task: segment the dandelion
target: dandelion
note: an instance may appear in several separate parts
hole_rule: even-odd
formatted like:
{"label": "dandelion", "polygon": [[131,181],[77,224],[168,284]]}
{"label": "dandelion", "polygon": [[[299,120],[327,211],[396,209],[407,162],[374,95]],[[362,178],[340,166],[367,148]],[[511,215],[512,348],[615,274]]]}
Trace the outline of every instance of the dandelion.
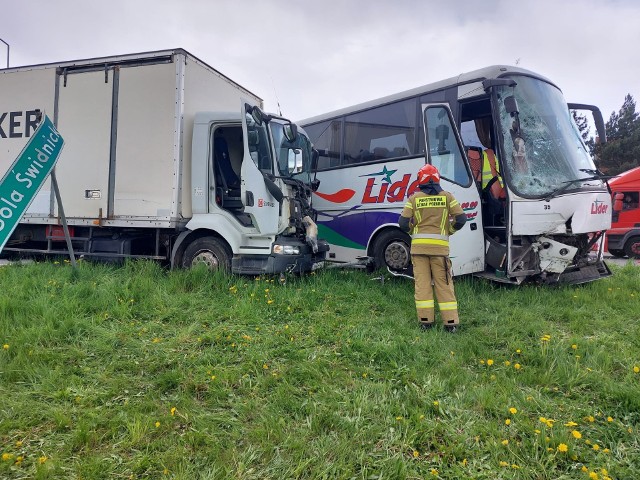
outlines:
{"label": "dandelion", "polygon": [[607,419],[608,422],[613,422],[613,418],[610,416],[608,416]]}
{"label": "dandelion", "polygon": [[171,417],[172,416],[174,416],[177,409],[175,408],[177,407],[172,407],[170,410]]}
{"label": "dandelion", "polygon": [[18,448],[22,446],[23,444],[23,442],[19,440],[15,442],[16,447],[18,447]]}
{"label": "dandelion", "polygon": [[509,463],[504,461],[500,461],[499,464],[501,467],[505,467],[509,466]]}
{"label": "dandelion", "polygon": [[152,343],[157,343],[161,342],[161,339],[157,337],[155,337],[152,339]]}
{"label": "dandelion", "polygon": [[580,432],[576,430],[573,430],[571,433],[574,438],[578,439],[582,438],[582,436]]}
{"label": "dandelion", "polygon": [[40,456],[38,459],[38,463],[40,464],[44,464],[48,459],[48,457],[46,456]]}
{"label": "dandelion", "polygon": [[16,457],[15,465],[20,466],[22,461],[24,460],[24,458],[23,456],[20,456]]}
{"label": "dandelion", "polygon": [[578,424],[572,421],[570,421],[566,423],[565,422],[564,426],[571,427],[577,426]]}
{"label": "dandelion", "polygon": [[634,366],[633,368],[633,372],[636,373],[640,373],[640,367],[638,366]]}
{"label": "dandelion", "polygon": [[[595,472],[590,472],[589,474],[589,478],[592,480],[598,480],[598,474]],[[609,290],[611,290],[610,288]]]}
{"label": "dandelion", "polygon": [[492,359],[487,359],[487,362],[486,362],[488,366],[492,366],[494,362]]}
{"label": "dandelion", "polygon": [[3,344],[3,348],[4,350],[8,350],[10,347],[10,345],[8,344]]}
{"label": "dandelion", "polygon": [[592,416],[588,416],[587,419],[589,422],[593,423],[595,420],[596,419]]}
{"label": "dandelion", "polygon": [[592,447],[592,448],[594,451],[598,451],[600,450],[600,446],[598,444],[594,444]]}
{"label": "dandelion", "polygon": [[521,467],[516,464],[512,464],[511,467],[513,469],[521,469],[519,468]]}
{"label": "dandelion", "polygon": [[432,468],[430,472],[432,476],[438,476],[439,473],[437,469],[433,468]]}
{"label": "dandelion", "polygon": [[155,427],[158,428],[161,426],[161,422],[160,421],[156,421],[155,423]]}
{"label": "dandelion", "polygon": [[513,415],[517,414],[517,412],[518,412],[516,408],[512,407],[510,409],[509,407],[509,412]]}
{"label": "dandelion", "polygon": [[211,377],[211,380],[215,380],[216,378],[215,374],[214,376],[213,374]]}
{"label": "dandelion", "polygon": [[437,400],[433,401],[433,405],[437,407],[438,405],[439,407],[439,402],[440,401]]}
{"label": "dandelion", "polygon": [[163,470],[163,474],[166,475],[170,474],[169,473],[168,467],[167,469],[166,466]]}
{"label": "dandelion", "polygon": [[505,418],[505,423],[507,426],[511,424],[511,421],[508,417],[506,420]]}
{"label": "dandelion", "polygon": [[397,416],[395,419],[398,421],[402,421],[403,419],[403,417],[401,416]]}
{"label": "dandelion", "polygon": [[419,456],[419,452],[417,450],[413,450],[412,454],[414,458],[420,457]]}
{"label": "dandelion", "polygon": [[508,445],[509,441],[508,439],[505,439],[501,441],[502,445],[506,445],[504,446]]}
{"label": "dandelion", "polygon": [[587,467],[583,465],[581,468],[582,473],[583,472],[587,472],[588,470],[588,468]]}
{"label": "dandelion", "polygon": [[542,336],[541,339],[544,342],[549,342],[551,338],[551,336],[547,334],[546,334]]}
{"label": "dandelion", "polygon": [[522,367],[521,366],[519,363],[516,363],[514,366],[515,369],[518,370]]}
{"label": "dandelion", "polygon": [[2,456],[2,460],[4,461],[8,461],[13,459],[13,454],[9,453],[3,453]]}
{"label": "dandelion", "polygon": [[566,444],[562,443],[560,443],[557,448],[558,451],[563,453],[568,451],[568,446]]}
{"label": "dandelion", "polygon": [[572,344],[571,347],[573,350],[577,350],[578,346],[576,344]]}
{"label": "dandelion", "polygon": [[516,349],[516,353],[519,354],[521,354],[521,349]]}
{"label": "dandelion", "polygon": [[465,458],[464,458],[461,463],[462,465],[466,467],[468,463],[467,459]]}
{"label": "dandelion", "polygon": [[262,368],[266,370],[270,368],[269,367],[268,364],[264,363]]}
{"label": "dandelion", "polygon": [[610,453],[610,450],[608,448],[604,448],[603,451],[603,453]]}
{"label": "dandelion", "polygon": [[506,366],[510,366],[511,364],[511,362],[507,360],[507,361],[504,362],[505,367]]}

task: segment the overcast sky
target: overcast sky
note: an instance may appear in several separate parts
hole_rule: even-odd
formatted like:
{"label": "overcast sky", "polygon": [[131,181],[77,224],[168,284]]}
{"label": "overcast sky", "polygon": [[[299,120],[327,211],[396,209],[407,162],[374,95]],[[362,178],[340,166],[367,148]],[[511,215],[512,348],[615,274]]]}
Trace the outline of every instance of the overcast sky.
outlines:
{"label": "overcast sky", "polygon": [[[607,121],[612,111],[618,111],[629,92],[640,102],[640,1],[632,0],[271,0],[55,0],[0,0],[0,38],[10,44],[10,67],[182,47],[264,99],[266,110],[277,111],[279,102],[283,115],[297,120],[402,91],[493,64],[515,65],[544,74],[564,90],[566,101],[597,104]],[[0,65],[6,66],[6,47],[0,43]]]}

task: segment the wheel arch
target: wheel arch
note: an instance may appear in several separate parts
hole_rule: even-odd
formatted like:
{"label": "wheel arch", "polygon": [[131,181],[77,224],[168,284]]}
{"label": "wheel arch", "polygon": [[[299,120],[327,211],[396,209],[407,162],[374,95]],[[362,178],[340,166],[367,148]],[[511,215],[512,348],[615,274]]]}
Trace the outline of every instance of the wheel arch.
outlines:
{"label": "wheel arch", "polygon": [[233,253],[233,249],[227,240],[221,235],[217,231],[205,228],[200,228],[196,230],[188,230],[181,233],[176,241],[172,250],[171,261],[171,269],[176,268],[182,265],[184,253],[190,244],[199,238],[210,237],[214,237],[224,242],[231,252]]}
{"label": "wheel arch", "polygon": [[367,256],[373,256],[375,252],[374,253],[374,248],[377,240],[385,233],[391,231],[398,232],[407,235],[408,238],[411,238],[407,232],[403,232],[399,227],[398,224],[384,224],[375,229],[370,237],[367,246]]}

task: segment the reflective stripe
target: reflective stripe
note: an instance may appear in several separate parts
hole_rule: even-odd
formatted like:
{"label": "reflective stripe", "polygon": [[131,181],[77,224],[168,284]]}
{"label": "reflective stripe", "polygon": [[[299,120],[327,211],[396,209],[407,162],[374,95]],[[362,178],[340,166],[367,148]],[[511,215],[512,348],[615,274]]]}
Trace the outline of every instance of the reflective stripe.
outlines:
{"label": "reflective stripe", "polygon": [[411,202],[407,202],[404,206],[404,208],[407,208],[413,210],[413,207]]}
{"label": "reflective stripe", "polygon": [[449,246],[449,242],[448,240],[426,239],[412,239],[412,245],[430,245]]}
{"label": "reflective stripe", "polygon": [[412,235],[412,239],[418,239],[422,238],[435,239],[448,240],[448,235],[434,234],[421,234],[417,233]]}
{"label": "reflective stripe", "polygon": [[451,207],[458,205],[459,203],[458,201],[454,199],[450,204],[450,208]]}
{"label": "reflective stripe", "polygon": [[415,302],[416,306],[416,308],[423,309],[434,308],[434,300],[428,300],[424,301],[417,301]]}
{"label": "reflective stripe", "polygon": [[445,302],[441,303],[438,303],[439,309],[442,311],[457,310],[457,302]]}

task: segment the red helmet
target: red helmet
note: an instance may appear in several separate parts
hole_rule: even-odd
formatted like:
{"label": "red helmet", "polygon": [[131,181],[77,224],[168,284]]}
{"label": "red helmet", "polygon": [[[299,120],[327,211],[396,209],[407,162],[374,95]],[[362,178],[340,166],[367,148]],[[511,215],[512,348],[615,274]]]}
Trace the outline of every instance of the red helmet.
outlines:
{"label": "red helmet", "polygon": [[427,183],[432,180],[435,183],[439,183],[440,179],[440,175],[438,170],[434,165],[427,164],[419,169],[418,174],[418,183],[422,185]]}

